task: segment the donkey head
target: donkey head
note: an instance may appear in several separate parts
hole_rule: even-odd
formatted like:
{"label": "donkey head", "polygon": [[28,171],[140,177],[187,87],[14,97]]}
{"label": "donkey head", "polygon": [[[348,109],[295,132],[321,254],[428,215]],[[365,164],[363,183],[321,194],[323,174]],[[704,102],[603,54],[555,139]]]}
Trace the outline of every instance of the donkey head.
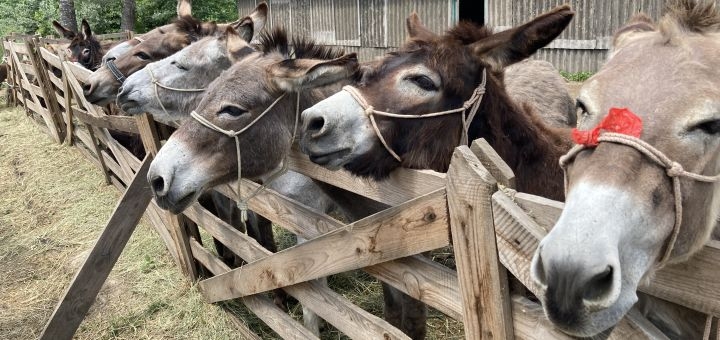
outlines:
{"label": "donkey head", "polygon": [[[531,274],[538,287],[547,316],[557,326],[568,333],[585,337],[595,335],[614,326],[637,301],[637,288],[643,278],[649,278],[666,255],[671,263],[685,260],[703,246],[716,226],[720,205],[720,185],[680,177],[681,218],[676,219],[673,181],[668,175],[678,174],[679,167],[703,175],[714,175],[720,172],[720,58],[720,14],[713,1],[693,1],[681,0],[673,3],[657,25],[644,15],[637,17],[616,33],[610,58],[600,71],[585,83],[578,98],[579,128],[587,130],[597,125],[612,108],[628,108],[643,120],[641,138],[677,163],[670,169],[657,164],[633,146],[602,141],[597,147],[580,152],[569,165],[567,172],[569,182],[565,208],[553,229],[541,242],[532,262]],[[671,235],[679,227],[676,241]]]}
{"label": "donkey head", "polygon": [[84,67],[91,70],[96,70],[100,65],[103,52],[99,41],[93,35],[88,22],[82,18],[81,27],[81,33],[74,32],[63,27],[59,22],[53,21],[53,26],[58,33],[71,41],[67,48],[68,59],[73,62],[78,62]]}
{"label": "donkey head", "polygon": [[[312,161],[330,168],[345,168],[355,174],[379,179],[385,177],[398,166],[446,171],[454,147],[459,144],[462,126],[460,113],[421,119],[402,119],[377,116],[373,125],[366,107],[399,115],[413,116],[461,108],[486,76],[487,80],[487,96],[500,96],[509,101],[502,85],[502,72],[505,67],[526,58],[555,38],[567,26],[574,14],[568,6],[561,6],[524,25],[495,34],[487,28],[463,22],[443,35],[437,35],[423,26],[415,13],[407,19],[408,41],[396,52],[390,53],[374,64],[365,67],[363,76],[355,90],[366,102],[363,106],[348,91],[342,91],[303,112],[304,135],[300,145]],[[483,116],[483,109],[495,109],[485,102],[476,117]],[[398,161],[387,149],[393,150],[402,161]],[[386,148],[379,136],[385,140]]]}

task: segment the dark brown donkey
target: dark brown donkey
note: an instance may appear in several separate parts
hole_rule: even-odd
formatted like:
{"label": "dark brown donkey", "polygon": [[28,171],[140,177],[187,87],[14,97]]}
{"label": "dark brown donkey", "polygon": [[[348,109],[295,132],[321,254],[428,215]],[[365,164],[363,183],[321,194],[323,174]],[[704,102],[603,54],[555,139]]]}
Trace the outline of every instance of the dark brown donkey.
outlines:
{"label": "dark brown donkey", "polygon": [[92,33],[89,23],[84,19],[82,19],[81,28],[81,32],[76,32],[67,29],[56,21],[52,22],[54,29],[61,35],[71,41],[67,48],[68,59],[72,62],[78,62],[85,68],[94,71],[100,67],[103,55],[106,50],[117,44],[112,42],[101,43]]}
{"label": "dark brown donkey", "polygon": [[[563,200],[562,172],[556,160],[570,148],[569,129],[554,128],[544,123],[530,104],[518,104],[510,99],[504,86],[503,71],[507,66],[525,59],[547,44],[563,31],[575,14],[568,6],[561,6],[521,26],[495,34],[488,28],[462,22],[443,35],[434,34],[423,26],[415,14],[408,19],[407,24],[410,38],[399,51],[391,53],[372,67],[368,67],[355,89],[370,105],[379,110],[404,115],[418,115],[461,108],[486,77],[485,93],[480,102],[478,111],[468,128],[468,139],[485,138],[515,172],[518,190],[556,199]],[[371,124],[363,106],[347,91],[341,91],[302,113],[305,133],[300,145],[313,162],[332,168],[344,168],[357,175],[377,179],[385,178],[394,168],[403,167],[446,171],[454,148],[461,143],[461,113],[421,119],[404,119],[375,116],[377,126],[390,151],[382,143]],[[390,149],[399,156],[400,161],[392,155]]]}

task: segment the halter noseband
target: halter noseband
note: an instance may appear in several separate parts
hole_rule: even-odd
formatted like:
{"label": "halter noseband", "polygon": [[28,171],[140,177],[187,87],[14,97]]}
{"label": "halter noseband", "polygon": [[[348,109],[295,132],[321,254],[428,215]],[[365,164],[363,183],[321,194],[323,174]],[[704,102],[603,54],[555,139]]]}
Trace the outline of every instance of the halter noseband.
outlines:
{"label": "halter noseband", "polygon": [[114,62],[115,58],[108,58],[110,59],[106,60],[106,65],[117,81],[121,84],[123,84],[126,79],[126,78],[123,74],[117,67]]}
{"label": "halter noseband", "polygon": [[[241,191],[242,169],[240,142],[239,137],[242,133],[246,131],[266,115],[281,99],[285,97],[286,93],[280,96],[257,117],[247,125],[238,131],[222,129],[204,117],[200,115],[195,111],[191,111],[191,116],[201,124],[210,129],[235,139],[237,161],[238,163],[236,188],[237,194],[236,204],[241,212],[241,219],[244,223],[248,218],[247,213],[249,200],[257,195],[263,190],[273,181],[285,173],[288,169],[287,153],[283,159],[281,168],[273,173],[254,191],[244,199]],[[294,126],[291,141],[291,145],[295,141],[299,117],[300,99],[300,94],[298,91],[296,102]]]}
{"label": "halter noseband", "polygon": [[202,92],[206,90],[205,88],[191,88],[185,89],[172,87],[161,84],[157,78],[156,79],[151,69],[148,64],[145,68],[149,74],[151,81],[153,85],[154,92],[156,99],[163,111],[166,116],[170,116],[167,111],[159,96],[158,91],[158,87],[168,90],[172,91],[183,92]]}
{"label": "halter noseband", "polygon": [[[565,191],[567,196],[568,185],[567,166],[579,153],[587,148],[595,147],[598,143],[605,142],[620,144],[631,147],[659,166],[666,169],[666,175],[672,179],[675,211],[675,222],[664,253],[658,264],[658,268],[664,267],[669,261],[679,234],[682,222],[682,194],[680,181],[682,177],[697,181],[709,183],[720,181],[720,174],[713,176],[706,176],[684,170],[681,164],[672,160],[661,151],[639,138],[640,130],[634,135],[627,134],[622,131],[610,129],[601,132],[597,127],[588,133],[591,137],[582,144],[577,144],[566,154],[560,158],[559,163],[564,172]],[[613,108],[605,119],[598,126],[602,126],[614,114],[622,110],[640,120],[636,116],[627,110]],[[573,130],[574,138],[578,131]]]}
{"label": "halter noseband", "polygon": [[428,113],[420,115],[405,115],[380,111],[371,106],[357,88],[349,85],[343,87],[342,89],[350,94],[354,99],[364,110],[364,112],[368,117],[375,133],[384,147],[397,161],[402,163],[402,159],[390,146],[383,137],[374,117],[376,115],[393,118],[406,119],[417,119],[437,117],[462,112],[461,119],[463,127],[460,144],[463,145],[468,145],[468,132],[469,126],[478,110],[485,92],[486,80],[486,70],[483,68],[482,81],[473,92],[471,97],[459,108],[438,112]]}

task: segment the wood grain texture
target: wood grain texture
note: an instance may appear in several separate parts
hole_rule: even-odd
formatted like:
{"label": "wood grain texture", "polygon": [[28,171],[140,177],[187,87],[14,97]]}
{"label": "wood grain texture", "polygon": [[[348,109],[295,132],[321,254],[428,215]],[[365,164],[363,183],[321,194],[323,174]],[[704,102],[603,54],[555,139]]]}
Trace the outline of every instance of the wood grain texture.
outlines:
{"label": "wood grain texture", "polygon": [[[408,339],[405,335],[385,321],[361,309],[327,287],[314,281],[310,281],[283,288],[286,292],[297,299],[305,306],[349,337],[355,339]],[[216,238],[232,251],[248,262],[257,261],[272,254],[255,240],[233,228],[215,216],[203,209],[197,203],[186,209],[186,215]],[[201,290],[207,299],[206,291]]]}
{"label": "wood grain texture", "polygon": [[152,157],[146,157],[140,170],[117,205],[106,226],[93,248],[73,279],[68,289],[58,304],[44,329],[40,339],[71,339],[77,328],[85,316],[117,260],[151,200],[151,193],[145,178],[151,162]]}
{"label": "wood grain texture", "polygon": [[[260,295],[254,295],[245,297],[240,299],[249,309],[279,335],[284,339],[320,339],[274,304],[268,297]],[[232,269],[216,257],[195,240],[191,240],[190,243],[193,256],[214,275],[219,275]]]}
{"label": "wood grain texture", "polygon": [[[249,264],[225,274],[198,283],[208,294],[209,301],[214,302],[254,294],[350,270],[357,269],[399,258],[417,254],[448,245],[446,198],[443,188],[400,205],[380,212],[301,244],[284,250],[264,259]],[[254,277],[251,283],[241,278]]]}
{"label": "wood grain texture", "polygon": [[471,144],[470,149],[495,179],[497,183],[509,188],[516,188],[515,180],[515,176],[512,170],[502,159],[493,148],[489,145],[485,139],[481,138],[474,140]]}
{"label": "wood grain texture", "polygon": [[441,188],[445,187],[445,175],[437,172],[421,170],[415,170],[400,168],[393,171],[388,178],[382,181],[372,181],[355,176],[343,170],[332,171],[314,164],[309,160],[307,155],[301,153],[294,148],[288,157],[289,168],[307,176],[347,190],[371,199],[389,205],[394,206]]}
{"label": "wood grain texture", "polygon": [[505,270],[499,262],[495,236],[491,199],[492,192],[497,190],[496,181],[466,145],[455,148],[447,176],[447,202],[450,215],[450,224],[464,314],[463,321],[466,337],[473,339],[509,339],[513,337],[513,332],[508,283]]}
{"label": "wood grain texture", "polygon": [[126,132],[135,134],[139,134],[140,132],[135,118],[123,116],[107,116],[98,117],[87,113],[87,111],[83,110],[76,106],[72,106],[72,112],[79,120],[97,127],[106,129]]}

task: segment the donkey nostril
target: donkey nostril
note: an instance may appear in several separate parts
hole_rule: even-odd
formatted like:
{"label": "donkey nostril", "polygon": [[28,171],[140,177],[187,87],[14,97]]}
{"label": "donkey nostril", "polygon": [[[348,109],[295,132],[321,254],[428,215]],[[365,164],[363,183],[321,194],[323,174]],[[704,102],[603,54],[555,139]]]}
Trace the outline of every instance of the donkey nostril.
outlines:
{"label": "donkey nostril", "polygon": [[608,265],[606,269],[592,277],[588,282],[585,289],[584,294],[584,299],[589,300],[599,300],[605,298],[612,289],[613,283],[614,270],[612,266]]}
{"label": "donkey nostril", "polygon": [[310,121],[307,128],[308,131],[315,132],[320,131],[323,127],[325,123],[324,118],[322,117],[315,117],[310,120]]}
{"label": "donkey nostril", "polygon": [[165,183],[164,179],[160,176],[156,176],[158,177],[153,178],[151,182],[152,188],[155,193],[160,196],[164,196],[166,193],[165,187]]}

